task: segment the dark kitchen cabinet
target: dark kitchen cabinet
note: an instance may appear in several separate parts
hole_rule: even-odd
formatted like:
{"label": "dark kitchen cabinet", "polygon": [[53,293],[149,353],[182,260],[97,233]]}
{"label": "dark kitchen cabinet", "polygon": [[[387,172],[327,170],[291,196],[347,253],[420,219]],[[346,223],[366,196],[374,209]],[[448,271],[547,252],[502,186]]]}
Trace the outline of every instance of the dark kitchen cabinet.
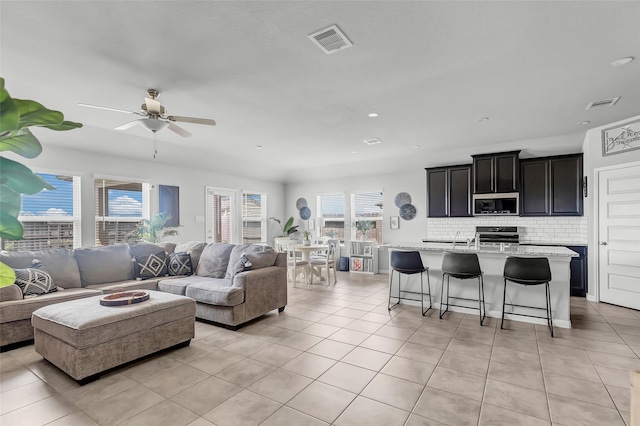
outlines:
{"label": "dark kitchen cabinet", "polygon": [[583,212],[582,179],[582,154],[567,155],[521,160],[520,165],[521,184],[520,199],[520,216],[581,216]]}
{"label": "dark kitchen cabinet", "polygon": [[473,189],[475,194],[492,193],[500,193],[517,192],[519,189],[519,160],[518,156],[520,151],[514,151],[501,153],[477,155],[473,155]]}
{"label": "dark kitchen cabinet", "polygon": [[462,165],[458,166],[454,166],[426,169],[427,175],[427,187],[428,217],[467,217],[472,215],[471,206],[471,165]]}
{"label": "dark kitchen cabinet", "polygon": [[551,215],[568,216],[583,216],[583,192],[582,188],[583,174],[583,154],[553,157],[550,159],[551,187],[550,193],[551,201],[550,205],[551,209]]}
{"label": "dark kitchen cabinet", "polygon": [[521,188],[520,193],[520,216],[544,216],[550,214],[550,198],[549,194],[550,188],[550,181],[549,163],[548,159],[529,159],[520,161],[520,171],[521,175],[520,184]]}
{"label": "dark kitchen cabinet", "polygon": [[566,247],[576,252],[580,256],[571,258],[570,267],[570,290],[571,296],[578,296],[585,297],[588,291],[588,250],[587,246],[568,246]]}

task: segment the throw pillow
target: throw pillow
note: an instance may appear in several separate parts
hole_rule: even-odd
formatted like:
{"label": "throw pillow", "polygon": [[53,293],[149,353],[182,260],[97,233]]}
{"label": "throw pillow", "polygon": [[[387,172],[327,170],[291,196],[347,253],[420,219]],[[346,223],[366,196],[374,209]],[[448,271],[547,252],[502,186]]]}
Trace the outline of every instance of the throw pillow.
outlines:
{"label": "throw pillow", "polygon": [[157,253],[144,256],[137,256],[133,258],[136,279],[143,280],[154,278],[167,275],[166,253],[163,251]]}
{"label": "throw pillow", "polygon": [[195,273],[199,276],[215,278],[224,278],[230,261],[230,255],[234,246],[233,244],[219,243],[213,243],[207,245],[204,249],[201,256]]}
{"label": "throw pillow", "polygon": [[191,275],[193,272],[191,258],[190,254],[184,252],[182,253],[170,253],[168,263],[168,272],[170,276]]}
{"label": "throw pillow", "polygon": [[33,295],[39,295],[56,292],[57,288],[54,284],[51,276],[38,259],[34,259],[31,268],[19,269],[15,269],[16,278],[15,282],[21,289],[24,296]]}

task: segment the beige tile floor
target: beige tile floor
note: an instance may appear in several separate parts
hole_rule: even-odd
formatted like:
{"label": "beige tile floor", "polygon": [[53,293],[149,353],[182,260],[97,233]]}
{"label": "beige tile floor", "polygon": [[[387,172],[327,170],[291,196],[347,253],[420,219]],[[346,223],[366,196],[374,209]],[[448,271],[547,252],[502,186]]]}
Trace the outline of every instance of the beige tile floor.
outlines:
{"label": "beige tile floor", "polygon": [[289,286],[289,304],[284,313],[273,312],[235,332],[197,321],[195,338],[189,347],[162,354],[115,371],[82,388],[34,352],[33,345],[0,354],[0,425],[192,425],[391,425],[576,425],[629,425],[630,419],[629,370],[640,369],[640,312],[608,305],[590,303],[583,299],[571,299],[574,329],[556,329],[557,337],[552,339],[546,327],[514,322],[501,331],[497,319],[489,318],[481,329],[476,316],[449,312],[442,321],[430,310],[424,318],[416,307],[399,306],[390,313],[386,311],[388,275],[371,276],[339,273],[337,285]]}

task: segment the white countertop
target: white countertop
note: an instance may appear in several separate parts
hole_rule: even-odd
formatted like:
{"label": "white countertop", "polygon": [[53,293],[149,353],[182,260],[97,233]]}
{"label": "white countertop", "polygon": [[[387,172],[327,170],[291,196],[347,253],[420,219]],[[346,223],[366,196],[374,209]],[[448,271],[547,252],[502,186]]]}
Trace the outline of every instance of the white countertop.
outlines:
{"label": "white countertop", "polygon": [[473,244],[469,247],[464,243],[456,243],[455,248],[452,243],[434,243],[412,242],[405,243],[396,243],[384,244],[379,247],[392,249],[411,250],[438,251],[469,252],[493,254],[517,255],[528,256],[546,256],[569,257],[578,257],[577,253],[565,247],[555,246],[515,245],[505,247],[503,252],[499,246],[482,245],[477,250]]}

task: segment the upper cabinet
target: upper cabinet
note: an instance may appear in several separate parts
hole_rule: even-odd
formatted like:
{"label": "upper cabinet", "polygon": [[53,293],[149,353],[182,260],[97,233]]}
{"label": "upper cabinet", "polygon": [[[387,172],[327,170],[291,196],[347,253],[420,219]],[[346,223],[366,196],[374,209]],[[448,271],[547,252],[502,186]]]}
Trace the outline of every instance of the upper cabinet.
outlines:
{"label": "upper cabinet", "polygon": [[477,194],[518,192],[519,188],[519,160],[518,156],[520,151],[513,151],[500,153],[476,155],[473,156],[473,193]]}
{"label": "upper cabinet", "polygon": [[583,215],[582,179],[583,175],[583,154],[578,154],[567,155],[521,160],[520,165],[521,174],[520,209],[520,216],[579,216]]}
{"label": "upper cabinet", "polygon": [[472,165],[461,165],[459,166],[452,166],[426,169],[427,175],[427,189],[428,217],[465,217],[472,216],[471,203],[471,197]]}

